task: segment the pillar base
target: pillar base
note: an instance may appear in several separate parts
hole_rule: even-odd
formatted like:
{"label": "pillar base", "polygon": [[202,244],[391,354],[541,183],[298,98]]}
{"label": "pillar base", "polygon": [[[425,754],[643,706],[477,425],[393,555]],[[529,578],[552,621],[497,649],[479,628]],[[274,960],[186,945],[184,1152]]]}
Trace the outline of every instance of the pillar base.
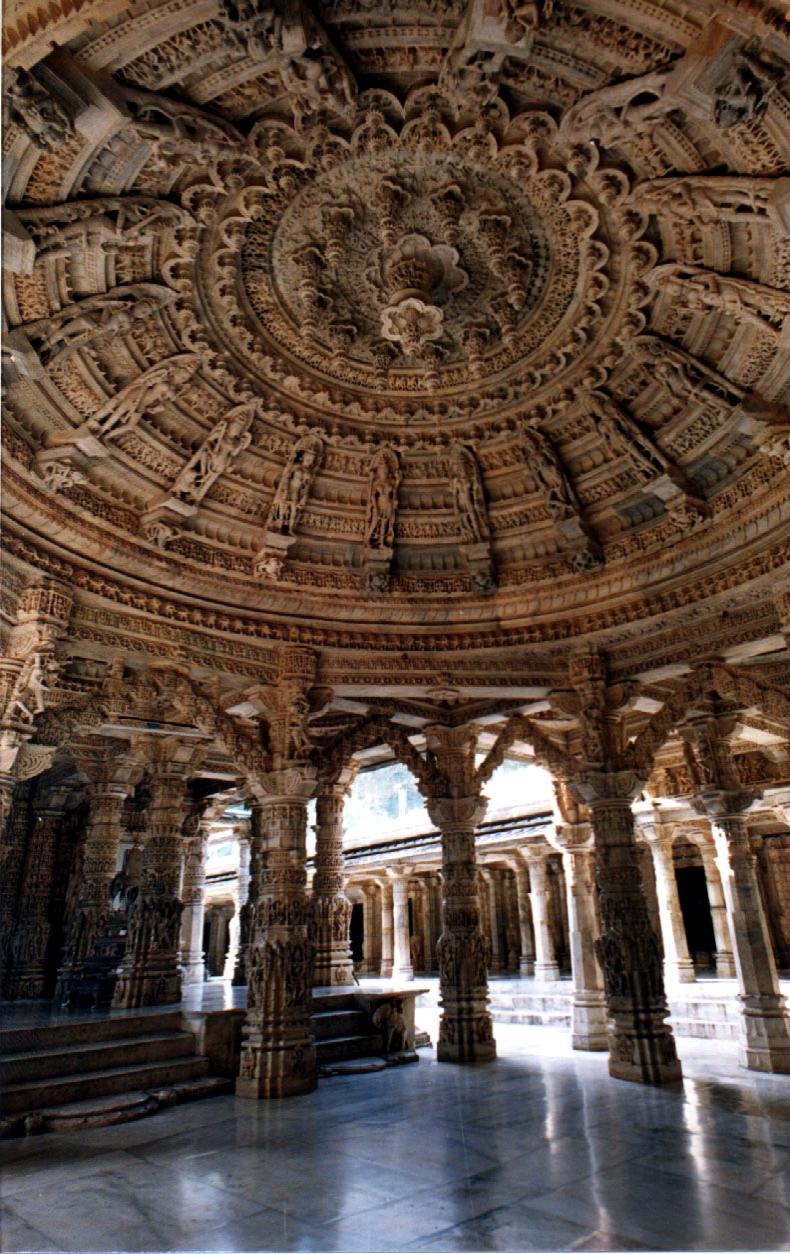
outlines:
{"label": "pillar base", "polygon": [[737,972],[733,955],[730,953],[720,953],[716,955],[716,972],[717,978],[733,979],[737,978]]}
{"label": "pillar base", "polygon": [[325,966],[315,965],[313,976],[313,987],[342,987],[353,986],[355,983],[352,962],[346,964]]}
{"label": "pillar base", "polygon": [[182,963],[182,986],[201,985],[205,982],[205,962],[203,958],[188,959]]}
{"label": "pillar base", "polygon": [[398,968],[392,968],[391,978],[396,981],[400,982],[401,981],[410,982],[414,980],[414,970],[410,965]]}
{"label": "pillar base", "polygon": [[165,1005],[180,1002],[182,981],[180,970],[165,972],[120,973],[117,981],[112,1002],[112,1008],[134,1009],[146,1006]]}
{"label": "pillar base", "polygon": [[318,1080],[315,1045],[311,1037],[301,1042],[290,1042],[286,1045],[273,1045],[269,1046],[242,1044],[241,1071],[236,1081],[235,1092],[238,1097],[260,1099],[282,1098],[312,1092],[317,1086]]}
{"label": "pillar base", "polygon": [[696,982],[696,974],[692,961],[687,962],[679,962],[671,968],[665,969],[665,984],[670,987],[674,985],[691,983]]}
{"label": "pillar base", "polygon": [[739,1064],[755,1071],[784,1074],[790,1073],[790,1023],[783,996],[754,997],[742,998],[742,1017],[739,1050]]}
{"label": "pillar base", "polygon": [[546,963],[548,964],[535,963],[534,968],[534,976],[536,983],[554,982],[560,980],[560,972],[557,963]]}
{"label": "pillar base", "polygon": [[532,977],[535,973],[535,965],[533,960],[521,958],[519,965],[519,975],[523,977]]}
{"label": "pillar base", "polygon": [[437,1061],[465,1064],[475,1064],[493,1060],[496,1056],[496,1045],[493,1035],[493,1027],[490,1015],[487,1011],[473,1015],[450,1017],[444,1011],[441,1018],[437,1046]]}
{"label": "pillar base", "polygon": [[7,975],[3,995],[7,1000],[37,999],[45,996],[46,981],[45,974],[41,969],[16,970],[16,972],[12,971]]}
{"label": "pillar base", "polygon": [[676,1083],[682,1079],[682,1067],[676,1053],[674,1038],[668,1026],[658,1014],[653,1022],[647,1022],[643,1019],[635,1024],[632,1018],[615,1020],[614,1029],[609,1038],[610,1053],[608,1073],[615,1078],[648,1084],[661,1085]]}
{"label": "pillar base", "polygon": [[592,991],[575,993],[572,1007],[572,1030],[571,1041],[573,1049],[589,1051],[603,1051],[609,1049],[609,1036],[608,1017],[604,994]]}

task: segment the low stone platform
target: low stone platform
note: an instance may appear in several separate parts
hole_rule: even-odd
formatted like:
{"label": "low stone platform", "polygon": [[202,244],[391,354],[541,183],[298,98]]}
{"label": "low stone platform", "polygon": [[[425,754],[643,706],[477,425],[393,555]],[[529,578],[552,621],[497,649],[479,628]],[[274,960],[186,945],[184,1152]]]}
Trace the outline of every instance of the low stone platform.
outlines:
{"label": "low stone platform", "polygon": [[[736,979],[703,978],[694,982],[671,987],[668,997],[671,1024],[677,1036],[738,1040],[740,1020],[740,1006]],[[489,1006],[494,1022],[571,1028],[572,987],[569,979],[538,984],[531,976],[510,979],[498,977],[491,980],[489,987]],[[781,980],[781,992],[790,998],[790,980]]]}

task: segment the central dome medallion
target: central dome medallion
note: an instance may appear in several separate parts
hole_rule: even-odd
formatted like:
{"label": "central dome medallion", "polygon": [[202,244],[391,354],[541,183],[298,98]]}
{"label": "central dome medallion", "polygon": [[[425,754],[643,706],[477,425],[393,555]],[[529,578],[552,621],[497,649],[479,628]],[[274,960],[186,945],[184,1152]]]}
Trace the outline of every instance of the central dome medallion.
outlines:
{"label": "central dome medallion", "polygon": [[505,178],[456,155],[407,151],[351,159],[320,175],[294,197],[277,222],[263,197],[260,213],[246,230],[241,257],[243,283],[250,306],[258,320],[261,338],[340,381],[364,384],[398,375],[398,389],[436,389],[450,368],[461,365],[477,379],[502,367],[502,350],[513,350],[546,289],[552,254],[542,220],[534,205]]}

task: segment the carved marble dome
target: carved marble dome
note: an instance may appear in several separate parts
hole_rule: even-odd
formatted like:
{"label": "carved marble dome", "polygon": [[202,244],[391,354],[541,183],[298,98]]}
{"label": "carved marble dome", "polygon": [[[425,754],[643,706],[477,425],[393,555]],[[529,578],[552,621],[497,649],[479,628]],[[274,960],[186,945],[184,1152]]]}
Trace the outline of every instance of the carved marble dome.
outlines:
{"label": "carved marble dome", "polygon": [[790,108],[783,87],[790,47],[780,14],[758,0],[686,6],[557,0],[516,7],[487,0],[392,3],[357,0],[266,8],[252,0],[171,0],[166,4],[89,0],[38,30],[14,4],[5,17],[11,75],[5,144],[8,202],[4,306],[7,325],[6,540],[12,555],[107,601],[177,621],[332,645],[462,631],[467,645],[548,643],[675,613],[678,625],[703,608],[738,612],[782,567],[782,398],[790,377],[790,188],[785,169]]}

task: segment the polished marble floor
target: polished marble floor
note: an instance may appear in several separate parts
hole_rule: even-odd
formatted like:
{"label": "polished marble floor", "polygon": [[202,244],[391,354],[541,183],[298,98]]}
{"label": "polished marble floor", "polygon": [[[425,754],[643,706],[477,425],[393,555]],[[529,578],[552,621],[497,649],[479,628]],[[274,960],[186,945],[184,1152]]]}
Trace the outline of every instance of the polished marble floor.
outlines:
{"label": "polished marble floor", "polygon": [[224,1097],[174,1109],[139,1122],[72,1135],[51,1134],[1,1144],[4,1250],[83,1251],[217,1250],[234,1251],[352,1251],[769,1250],[790,1249],[790,1077],[761,1076],[737,1068],[734,1044],[687,1039],[681,1043],[686,1077],[681,1088],[660,1091],[609,1079],[605,1056],[573,1053],[564,1030],[498,1026],[499,1059],[479,1069],[438,1064],[432,1051],[422,1051],[420,1065],[324,1081],[315,1094],[267,1104]]}

